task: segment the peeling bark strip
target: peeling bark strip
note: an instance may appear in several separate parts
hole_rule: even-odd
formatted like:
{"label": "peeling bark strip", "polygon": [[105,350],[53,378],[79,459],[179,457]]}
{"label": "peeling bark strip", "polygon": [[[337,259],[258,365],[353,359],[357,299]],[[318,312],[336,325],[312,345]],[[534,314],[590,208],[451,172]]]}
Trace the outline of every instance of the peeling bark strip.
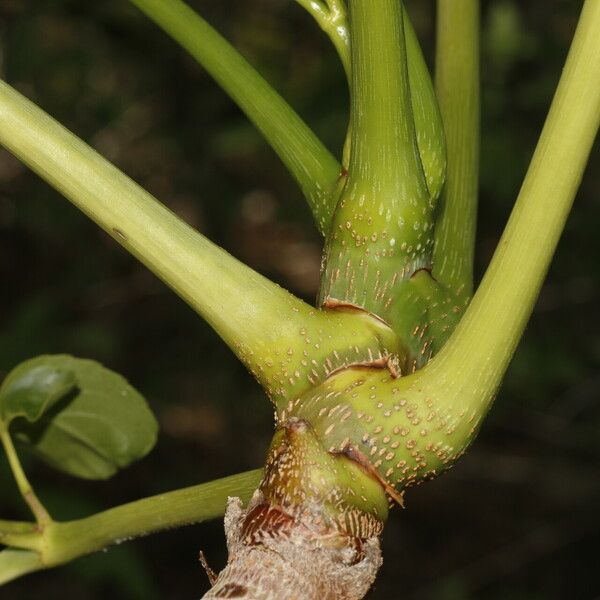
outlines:
{"label": "peeling bark strip", "polygon": [[243,510],[240,499],[230,498],[224,522],[230,561],[204,599],[275,600],[359,600],[364,597],[374,580],[382,561],[378,536],[362,539],[346,535],[332,529],[329,533],[320,533],[310,530],[310,524],[297,521],[294,517],[277,508],[266,505],[262,493],[257,492],[247,509]]}
{"label": "peeling bark strip", "polygon": [[274,436],[266,463],[264,478],[247,508],[243,510],[240,499],[230,498],[225,520],[229,562],[205,598],[238,598],[258,600],[360,600],[372,585],[382,561],[378,539],[387,513],[387,499],[381,483],[347,456],[331,454],[322,446],[308,422],[293,418],[280,425]]}

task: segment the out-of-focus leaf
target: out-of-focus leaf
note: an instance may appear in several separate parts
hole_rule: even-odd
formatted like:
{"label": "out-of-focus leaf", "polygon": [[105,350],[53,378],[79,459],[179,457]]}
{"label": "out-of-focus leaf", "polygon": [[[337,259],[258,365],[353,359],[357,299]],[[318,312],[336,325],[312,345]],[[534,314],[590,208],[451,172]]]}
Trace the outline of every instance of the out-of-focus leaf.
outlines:
{"label": "out-of-focus leaf", "polygon": [[6,425],[17,417],[24,417],[31,422],[37,421],[43,413],[74,389],[76,385],[76,378],[72,370],[64,368],[47,359],[47,357],[38,357],[22,363],[13,369],[8,375],[0,388],[0,418]]}
{"label": "out-of-focus leaf", "polygon": [[19,418],[13,425],[16,439],[28,445],[36,455],[55,468],[72,475],[88,479],[104,479],[146,455],[155,444],[158,429],[156,420],[143,397],[121,376],[105,368],[97,362],[63,355],[39,357],[45,364],[54,366],[57,370],[74,372],[77,387],[58,401],[33,424]]}

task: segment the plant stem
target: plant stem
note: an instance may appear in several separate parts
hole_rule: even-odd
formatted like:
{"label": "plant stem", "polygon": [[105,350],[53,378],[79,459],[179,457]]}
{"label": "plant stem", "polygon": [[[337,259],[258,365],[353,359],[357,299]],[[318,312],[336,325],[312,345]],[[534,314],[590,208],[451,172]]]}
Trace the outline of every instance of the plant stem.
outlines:
{"label": "plant stem", "polygon": [[[372,371],[347,369],[334,375],[299,399],[289,414],[310,422],[324,446],[340,452],[349,442],[370,450],[374,467],[388,484],[402,489],[436,475],[453,464],[466,450],[488,410],[527,322],[570,209],[600,122],[600,4],[596,0],[586,0],[566,64],[534,157],[506,229],[486,275],[454,333],[441,350],[428,364],[414,374],[398,378]],[[411,280],[418,292],[428,295],[431,283],[420,271]],[[329,410],[330,398],[335,398],[335,411]]]}
{"label": "plant stem", "polygon": [[[351,153],[347,181],[336,210],[325,252],[325,262],[319,301],[328,306],[352,304],[372,313],[389,323],[406,344],[410,335],[399,321],[404,307],[396,305],[399,287],[405,284],[417,270],[430,267],[433,244],[433,224],[435,201],[428,187],[417,141],[409,75],[402,3],[396,0],[351,0],[350,11],[352,56],[351,107]],[[415,83],[419,93],[414,99],[433,99],[433,91],[420,53],[415,55],[418,74]],[[419,102],[419,114],[424,120],[439,121],[439,114],[434,102]],[[428,165],[437,164],[443,179],[445,157],[437,155]],[[434,148],[443,148],[443,138],[441,134],[430,145]],[[413,46],[418,52],[418,43],[413,33]]]}
{"label": "plant stem", "polygon": [[97,551],[110,545],[166,529],[197,523],[220,517],[224,514],[228,497],[239,497],[245,503],[257,488],[262,476],[263,470],[257,469],[194,486],[146,498],[116,507],[79,520],[55,524],[48,533],[48,555],[52,564],[57,560],[62,562]]}
{"label": "plant stem", "polygon": [[[408,75],[410,86],[411,103],[417,137],[417,143],[429,193],[434,201],[439,195],[445,178],[446,158],[444,131],[442,121],[428,68],[419,44],[418,39],[406,10],[403,15]],[[323,3],[312,0],[295,0],[310,13],[319,25],[327,34],[338,52],[349,82],[351,78],[351,35],[345,2],[336,0],[327,1],[328,9]],[[346,170],[349,166],[351,151],[352,128],[349,126],[344,151],[343,164]]]}
{"label": "plant stem", "polygon": [[[51,522],[38,537],[38,554],[13,552],[10,556],[5,556],[6,550],[0,553],[0,585],[28,572],[53,567],[135,537],[146,535],[166,529],[192,524],[220,517],[224,514],[228,497],[239,497],[246,503],[260,482],[263,471],[258,469],[175,491],[154,496],[119,506],[83,519],[66,522]],[[15,546],[19,543],[19,535],[16,531],[12,536]],[[22,538],[31,539],[31,531],[23,531]],[[28,567],[20,570],[19,565]],[[29,559],[27,554],[34,554]]]}
{"label": "plant stem", "polygon": [[397,0],[350,0],[350,19],[352,35],[352,79],[351,112],[353,136],[349,180],[361,180],[373,190],[399,191],[403,184],[410,195],[422,195],[424,186],[423,172],[418,151],[410,98],[407,67],[402,4]]}
{"label": "plant stem", "polygon": [[449,342],[435,360],[426,367],[433,379],[437,378],[446,393],[464,406],[475,406],[480,414],[484,414],[499,385],[530,315],[576,194],[600,121],[600,1],[586,0],[560,81],[530,166],[506,228],[489,267],[466,313]]}
{"label": "plant stem", "polygon": [[479,36],[480,20],[478,0],[437,0],[436,90],[445,129],[448,154],[448,161],[445,186],[440,201],[435,229],[435,241],[433,261],[433,273],[436,279],[466,300],[471,296],[473,284],[473,260],[476,225],[479,151],[479,52]]}
{"label": "plant stem", "polygon": [[445,181],[447,157],[445,136],[443,123],[432,79],[414,28],[409,17],[408,12],[404,9],[404,27],[407,61],[407,67],[410,87],[412,114],[414,121],[417,144],[428,191],[432,203],[438,199]]}
{"label": "plant stem", "polygon": [[36,525],[29,522],[10,521],[4,520],[0,520],[0,534],[15,533],[17,534],[22,533],[31,533],[37,530]]}
{"label": "plant stem", "polygon": [[31,551],[9,548],[0,551],[0,586],[17,578],[44,568],[42,564],[38,553]]}
{"label": "plant stem", "polygon": [[15,480],[21,495],[29,507],[36,519],[38,525],[42,528],[52,522],[52,519],[36,495],[24,472],[15,449],[8,429],[0,424],[0,439],[4,448],[7,458]]}
{"label": "plant stem", "polygon": [[347,11],[345,5],[341,2],[334,1],[328,2],[326,6],[318,0],[296,0],[297,3],[310,13],[323,31],[327,34],[334,46],[337,52],[349,82],[351,74],[350,43],[350,38],[347,21]]}
{"label": "plant stem", "polygon": [[279,156],[297,181],[308,201],[320,231],[325,234],[336,200],[332,195],[341,170],[339,163],[297,114],[281,97],[231,45],[203,19],[181,0],[130,0],[142,11],[190,53],[210,74],[241,108],[260,131]]}
{"label": "plant stem", "polygon": [[[254,374],[274,401],[285,400],[327,376],[330,371],[353,361],[360,362],[363,355],[395,352],[395,337],[389,328],[365,315],[329,313],[315,309],[238,261],[190,227],[88,146],[6,84],[0,81],[0,142],[38,173],[169,285],[208,322]],[[355,348],[360,348],[361,355],[356,355]]]}

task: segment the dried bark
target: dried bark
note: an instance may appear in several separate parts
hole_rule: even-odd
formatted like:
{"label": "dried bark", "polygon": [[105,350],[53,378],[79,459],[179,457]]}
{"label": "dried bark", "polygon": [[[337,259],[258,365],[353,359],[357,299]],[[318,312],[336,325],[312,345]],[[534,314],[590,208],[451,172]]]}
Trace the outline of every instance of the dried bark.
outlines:
{"label": "dried bark", "polygon": [[385,493],[378,480],[347,456],[334,454],[324,449],[307,422],[294,418],[281,423],[274,437],[266,464],[264,478],[246,509],[238,498],[230,498],[225,518],[225,529],[229,554],[228,563],[204,599],[287,600],[360,600],[368,591],[382,562],[379,541],[387,508]]}
{"label": "dried bark", "polygon": [[204,599],[275,600],[360,600],[368,591],[382,562],[378,535],[363,539],[345,534],[339,530],[319,530],[317,521],[310,518],[300,521],[280,508],[274,507],[265,502],[263,494],[258,490],[247,508],[243,510],[240,499],[230,498],[225,519],[225,527],[229,557],[228,565],[220,574],[211,590],[205,595]]}

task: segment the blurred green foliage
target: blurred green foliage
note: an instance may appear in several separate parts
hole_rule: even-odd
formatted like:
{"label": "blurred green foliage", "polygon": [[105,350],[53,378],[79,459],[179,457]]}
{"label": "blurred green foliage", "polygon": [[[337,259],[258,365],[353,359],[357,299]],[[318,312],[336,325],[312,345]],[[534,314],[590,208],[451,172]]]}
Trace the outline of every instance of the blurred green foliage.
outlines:
{"label": "blurred green foliage", "polygon": [[[596,560],[600,537],[600,243],[600,173],[597,147],[532,320],[496,404],[472,450],[453,472],[408,494],[408,510],[391,515],[384,537],[385,561],[373,598],[524,600],[593,599],[600,594]],[[24,458],[38,492],[56,518],[72,518],[137,498],[261,465],[272,428],[272,413],[259,388],[207,325],[149,273],[64,200],[6,153],[0,152],[0,375],[25,358],[43,353],[66,352],[95,359],[124,374],[149,400],[162,425],[158,446],[148,458],[106,483],[77,481]],[[308,210],[283,167],[237,109],[197,65],[124,0],[3,0],[0,4],[0,74],[96,148],[193,225],[241,259],[309,300],[315,296],[321,247]],[[526,169],[563,63],[582,2],[571,0],[485,0],[483,6],[482,58],[483,98],[481,185],[477,270],[481,275],[496,245]],[[340,150],[347,118],[347,88],[334,52],[316,26],[291,0],[198,0],[191,2],[268,77],[333,150]],[[226,560],[221,522],[160,534],[9,585],[0,592],[2,599],[110,598],[118,600],[196,598],[209,585],[196,557],[201,547],[216,568]],[[4,460],[0,459],[0,515],[4,518],[27,518]],[[433,2],[407,2],[428,57],[433,55]]]}

